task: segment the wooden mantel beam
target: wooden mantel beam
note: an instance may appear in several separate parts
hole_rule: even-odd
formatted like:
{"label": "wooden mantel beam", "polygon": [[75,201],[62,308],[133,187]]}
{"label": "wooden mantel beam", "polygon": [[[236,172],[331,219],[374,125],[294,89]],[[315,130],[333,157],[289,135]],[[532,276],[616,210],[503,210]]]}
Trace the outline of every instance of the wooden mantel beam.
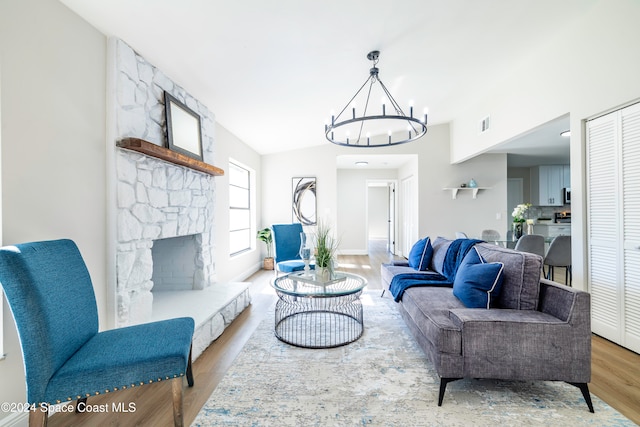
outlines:
{"label": "wooden mantel beam", "polygon": [[118,147],[131,150],[175,164],[193,169],[200,172],[215,176],[224,176],[224,170],[209,164],[168,149],[138,138],[125,138],[116,143]]}

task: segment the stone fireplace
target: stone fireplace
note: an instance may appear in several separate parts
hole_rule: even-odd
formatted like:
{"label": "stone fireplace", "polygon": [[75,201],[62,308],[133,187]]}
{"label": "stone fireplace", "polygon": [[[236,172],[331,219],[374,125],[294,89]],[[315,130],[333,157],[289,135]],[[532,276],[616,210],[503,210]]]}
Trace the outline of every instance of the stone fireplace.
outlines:
{"label": "stone fireplace", "polygon": [[[141,154],[125,150],[118,150],[118,214],[117,223],[118,235],[117,258],[117,277],[118,325],[127,325],[150,321],[152,313],[154,264],[157,271],[170,268],[174,263],[164,263],[172,258],[169,254],[163,256],[161,265],[153,262],[153,247],[169,248],[172,239],[183,236],[190,236],[193,263],[190,267],[195,275],[190,284],[173,285],[170,290],[183,289],[203,289],[211,285],[215,278],[215,268],[213,240],[214,185],[212,177]],[[177,256],[184,257],[174,242],[174,262]]]}
{"label": "stone fireplace", "polygon": [[203,162],[205,166],[214,165],[214,116],[206,107],[120,40],[111,38],[110,45],[115,63],[115,107],[116,143],[120,148],[116,149],[117,238],[116,249],[116,326],[121,327],[170,317],[191,316],[196,322],[193,351],[195,359],[251,301],[246,283],[216,283],[215,249],[215,193],[216,177],[195,167],[170,161],[121,145],[122,141],[135,139],[153,147],[165,147],[164,91],[168,92],[200,115]]}

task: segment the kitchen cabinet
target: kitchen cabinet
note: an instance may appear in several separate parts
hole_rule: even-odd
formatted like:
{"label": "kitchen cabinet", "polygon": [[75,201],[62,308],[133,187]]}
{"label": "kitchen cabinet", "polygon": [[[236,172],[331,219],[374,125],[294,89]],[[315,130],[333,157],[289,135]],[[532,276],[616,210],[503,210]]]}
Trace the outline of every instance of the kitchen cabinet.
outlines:
{"label": "kitchen cabinet", "polygon": [[564,165],[545,165],[531,168],[531,203],[536,206],[563,206],[563,201],[564,175]]}
{"label": "kitchen cabinet", "polygon": [[570,168],[570,165],[563,165],[563,188],[571,188]]}

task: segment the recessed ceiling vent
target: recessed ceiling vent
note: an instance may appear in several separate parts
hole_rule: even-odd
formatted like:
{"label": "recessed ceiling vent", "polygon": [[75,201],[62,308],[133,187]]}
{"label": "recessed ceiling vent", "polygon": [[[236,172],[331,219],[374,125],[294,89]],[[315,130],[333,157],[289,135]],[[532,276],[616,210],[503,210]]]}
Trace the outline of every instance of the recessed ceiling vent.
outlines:
{"label": "recessed ceiling vent", "polygon": [[479,134],[483,133],[489,130],[490,128],[490,116],[486,116],[486,117],[479,121],[479,125],[478,130],[479,130]]}

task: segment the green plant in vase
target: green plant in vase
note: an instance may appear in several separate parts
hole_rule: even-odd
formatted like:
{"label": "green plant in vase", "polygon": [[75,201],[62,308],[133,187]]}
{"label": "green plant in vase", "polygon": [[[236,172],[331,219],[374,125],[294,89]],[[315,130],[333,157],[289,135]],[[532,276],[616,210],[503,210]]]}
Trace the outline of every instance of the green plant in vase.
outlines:
{"label": "green plant in vase", "polygon": [[267,248],[267,255],[263,261],[263,268],[266,270],[274,270],[274,259],[272,253],[272,244],[273,240],[272,233],[270,228],[265,228],[258,231],[257,234],[257,239],[265,243]]}
{"label": "green plant in vase", "polygon": [[333,272],[333,267],[339,242],[333,235],[329,226],[322,222],[318,222],[316,233],[316,243],[315,264],[316,274],[328,280]]}

